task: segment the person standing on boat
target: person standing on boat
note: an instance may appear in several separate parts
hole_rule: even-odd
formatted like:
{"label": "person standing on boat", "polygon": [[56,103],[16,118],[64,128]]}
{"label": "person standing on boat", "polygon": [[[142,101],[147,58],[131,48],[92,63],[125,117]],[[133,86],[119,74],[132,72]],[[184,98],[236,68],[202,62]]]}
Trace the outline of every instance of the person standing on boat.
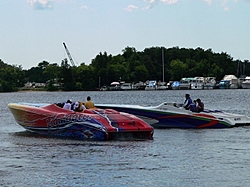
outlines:
{"label": "person standing on boat", "polygon": [[86,109],[95,108],[94,104],[95,103],[91,101],[91,97],[89,96],[88,95],[87,100],[84,104],[86,108]]}
{"label": "person standing on boat", "polygon": [[190,105],[192,102],[192,100],[189,94],[186,94],[185,97],[186,98],[184,102],[183,107],[187,110],[189,110],[190,106]]}
{"label": "person standing on boat", "polygon": [[201,99],[198,98],[197,101],[197,108],[198,112],[204,111],[204,104],[201,100]]}

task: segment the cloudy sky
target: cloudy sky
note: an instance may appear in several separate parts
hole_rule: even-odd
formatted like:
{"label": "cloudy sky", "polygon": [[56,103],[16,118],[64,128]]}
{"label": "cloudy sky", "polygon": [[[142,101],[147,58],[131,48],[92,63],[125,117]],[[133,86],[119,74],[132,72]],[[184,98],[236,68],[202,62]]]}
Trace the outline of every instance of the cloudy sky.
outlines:
{"label": "cloudy sky", "polygon": [[121,54],[123,49],[128,46],[133,47],[138,51],[142,51],[146,48],[157,46],[163,46],[167,48],[175,47],[194,48],[200,47],[204,49],[212,49],[213,52],[225,52],[235,59],[246,60],[250,60],[250,0],[0,0],[0,21],[1,25],[0,34],[0,59],[9,64],[14,65],[20,65],[25,69],[37,66],[39,62],[45,60],[51,63],[56,63],[60,64],[63,59],[67,57],[65,50],[62,43],[65,42],[76,64],[84,63],[89,65],[92,59],[98,54],[105,51],[109,54],[115,55]]}

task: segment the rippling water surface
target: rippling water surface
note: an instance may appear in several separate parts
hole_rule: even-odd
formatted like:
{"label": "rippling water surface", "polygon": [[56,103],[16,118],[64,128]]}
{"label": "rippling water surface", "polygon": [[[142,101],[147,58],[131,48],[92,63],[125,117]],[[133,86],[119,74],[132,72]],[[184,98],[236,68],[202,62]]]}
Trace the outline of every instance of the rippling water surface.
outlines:
{"label": "rippling water surface", "polygon": [[[73,100],[85,100],[89,94],[95,103],[137,104],[146,105],[157,105],[164,101],[183,102],[186,91],[176,90],[167,90],[165,91],[136,91],[102,92],[34,92],[2,93],[0,100],[1,107],[0,136],[0,186],[80,186],[152,186],[228,186],[249,186],[250,182],[250,127],[243,127],[228,129],[199,129],[191,130],[173,129],[155,130],[154,139],[146,141],[120,141],[98,142],[50,138],[29,133],[17,125],[6,105],[10,102],[44,102],[48,103],[65,101],[69,98]],[[205,108],[224,110],[230,112],[244,114],[250,116],[250,90],[193,90],[189,91],[193,99],[200,98],[205,102]]]}

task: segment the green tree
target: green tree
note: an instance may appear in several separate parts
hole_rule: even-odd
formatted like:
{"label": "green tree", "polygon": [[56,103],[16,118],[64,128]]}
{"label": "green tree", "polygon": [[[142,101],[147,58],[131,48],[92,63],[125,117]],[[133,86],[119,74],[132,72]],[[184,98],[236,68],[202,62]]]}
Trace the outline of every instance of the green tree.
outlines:
{"label": "green tree", "polygon": [[110,78],[112,81],[116,81],[121,80],[123,79],[123,75],[126,75],[126,67],[122,64],[108,64],[108,65],[107,69],[110,76]]}
{"label": "green tree", "polygon": [[140,81],[143,80],[147,80],[148,76],[149,78],[148,71],[145,66],[146,65],[139,65],[135,67],[133,72],[131,74],[132,80],[135,80],[132,82],[136,82],[135,83]]}
{"label": "green tree", "polygon": [[27,81],[29,82],[33,82],[44,83],[49,79],[44,75],[46,74],[43,73],[47,66],[49,66],[49,62],[45,61],[43,61],[39,63],[37,67],[33,67],[30,69],[26,71],[25,76],[27,77]]}
{"label": "green tree", "polygon": [[[93,68],[95,75],[95,79],[96,83],[100,84],[101,85],[105,85],[109,83],[109,75],[107,69],[107,65],[112,59],[112,55],[107,55],[107,52],[102,53],[104,54],[100,53],[93,59],[91,64],[90,64]],[[103,81],[101,82],[103,83],[99,83],[99,80]],[[99,85],[98,86],[99,88]]]}
{"label": "green tree", "polygon": [[93,66],[90,65],[88,66],[83,63],[76,69],[76,70],[74,75],[76,83],[76,90],[94,90],[98,87],[97,83],[99,83],[94,79],[96,79],[95,72]]}
{"label": "green tree", "polygon": [[60,70],[59,66],[57,65],[59,64],[53,63],[55,64],[50,64],[46,66],[43,72],[43,74],[46,78],[48,80],[53,80],[59,78]]}
{"label": "green tree", "polygon": [[24,82],[24,74],[22,71],[22,70],[21,66],[14,66],[8,65],[4,63],[0,60],[0,91],[4,92],[8,92],[17,91],[19,86],[20,87],[23,86]]}
{"label": "green tree", "polygon": [[68,60],[65,58],[66,59],[62,60],[61,64],[61,68],[60,75],[62,80],[63,86],[63,90],[68,91],[73,91],[75,88],[75,83],[73,79],[73,67],[72,67],[68,64]]}
{"label": "green tree", "polygon": [[170,64],[171,72],[171,79],[174,80],[180,80],[184,75],[185,77],[185,73],[187,70],[188,66],[179,60],[172,60]]}

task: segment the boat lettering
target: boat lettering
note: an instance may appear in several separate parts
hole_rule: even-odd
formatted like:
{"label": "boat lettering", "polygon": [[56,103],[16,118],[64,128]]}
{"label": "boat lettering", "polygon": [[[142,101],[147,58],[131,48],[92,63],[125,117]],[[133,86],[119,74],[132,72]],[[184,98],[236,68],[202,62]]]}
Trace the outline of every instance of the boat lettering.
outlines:
{"label": "boat lettering", "polygon": [[54,118],[47,119],[47,126],[50,127],[55,127],[64,125],[70,123],[75,122],[79,122],[88,121],[92,119],[93,118],[87,115],[81,114],[69,114],[71,115],[66,114],[62,116],[58,115],[54,116]]}
{"label": "boat lettering", "polygon": [[234,118],[235,121],[240,121],[242,119],[240,118]]}

